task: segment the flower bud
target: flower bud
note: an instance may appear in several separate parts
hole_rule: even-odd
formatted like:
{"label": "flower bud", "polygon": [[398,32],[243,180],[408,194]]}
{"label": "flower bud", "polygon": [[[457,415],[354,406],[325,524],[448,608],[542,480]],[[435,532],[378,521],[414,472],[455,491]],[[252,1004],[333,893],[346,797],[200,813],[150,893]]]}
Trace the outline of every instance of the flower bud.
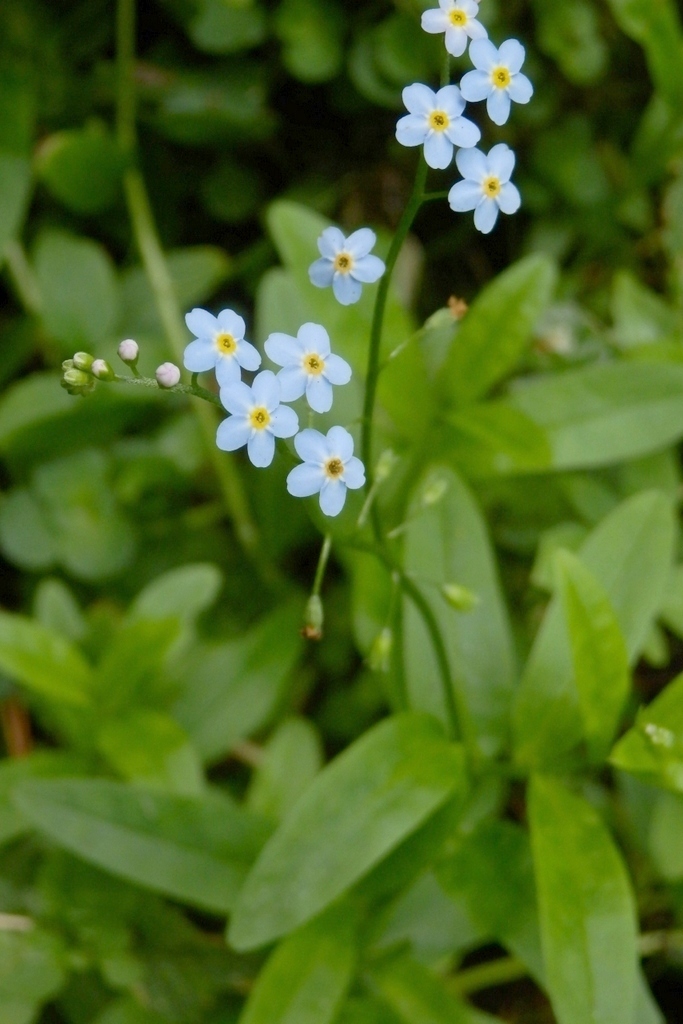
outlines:
{"label": "flower bud", "polygon": [[166,362],[157,367],[155,372],[156,380],[161,388],[171,388],[179,383],[181,374],[178,366],[170,362]]}
{"label": "flower bud", "polygon": [[427,507],[431,506],[439,502],[444,496],[448,489],[448,480],[444,477],[438,476],[431,480],[425,489],[422,495],[422,504]]}
{"label": "flower bud", "polygon": [[92,363],[90,370],[93,376],[99,380],[108,381],[114,380],[115,374],[110,365],[104,359],[95,359]]}
{"label": "flower bud", "polygon": [[64,359],[61,365],[62,371],[65,372],[68,370],[73,369],[75,364],[73,359]]}
{"label": "flower bud", "polygon": [[463,586],[453,583],[444,583],[441,588],[442,595],[451,607],[460,612],[468,612],[478,605],[480,600],[478,595]]}
{"label": "flower bud", "polygon": [[375,638],[370,650],[367,661],[369,666],[373,671],[385,673],[389,672],[394,639],[392,630],[388,627],[384,627]]}
{"label": "flower bud", "polygon": [[132,339],[125,339],[119,345],[117,351],[119,356],[123,362],[129,365],[134,366],[137,362],[139,355],[139,347],[137,342]]}
{"label": "flower bud", "polygon": [[387,479],[391,473],[398,459],[396,453],[391,449],[386,449],[380,456],[375,469],[375,482],[380,483]]}
{"label": "flower bud", "polygon": [[74,367],[80,370],[88,372],[91,370],[95,358],[91,354],[84,352],[78,352],[74,354],[72,362]]}
{"label": "flower bud", "polygon": [[63,382],[70,387],[80,387],[91,383],[91,378],[89,374],[79,369],[73,367],[66,370],[63,374]]}
{"label": "flower bud", "polygon": [[311,595],[307,604],[304,617],[304,624],[301,631],[303,637],[312,640],[320,640],[323,634],[322,629],[324,618],[324,613],[321,598],[317,595]]}

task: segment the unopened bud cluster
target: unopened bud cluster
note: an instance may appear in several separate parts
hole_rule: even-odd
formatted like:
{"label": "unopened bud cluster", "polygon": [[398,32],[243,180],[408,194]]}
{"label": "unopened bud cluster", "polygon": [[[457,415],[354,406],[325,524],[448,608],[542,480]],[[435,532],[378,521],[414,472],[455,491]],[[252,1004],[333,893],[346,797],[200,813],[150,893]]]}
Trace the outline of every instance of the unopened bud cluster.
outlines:
{"label": "unopened bud cluster", "polygon": [[[88,352],[76,352],[72,358],[63,361],[61,385],[72,395],[88,395],[94,390],[97,382],[111,382],[123,379],[118,377],[111,365],[104,359],[95,357]],[[178,366],[170,362],[164,362],[155,371],[156,382],[160,388],[169,389],[174,388],[180,381],[181,372]],[[137,368],[139,353],[138,343],[132,339],[125,339],[118,345],[117,354],[125,364],[132,368],[135,376],[140,377]]]}

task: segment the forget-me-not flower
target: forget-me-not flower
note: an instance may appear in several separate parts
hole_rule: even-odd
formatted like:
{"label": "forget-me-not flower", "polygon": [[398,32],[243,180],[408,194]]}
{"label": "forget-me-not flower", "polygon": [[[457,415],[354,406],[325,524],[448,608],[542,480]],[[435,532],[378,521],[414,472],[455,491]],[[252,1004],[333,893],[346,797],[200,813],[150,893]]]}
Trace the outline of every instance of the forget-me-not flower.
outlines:
{"label": "forget-me-not flower", "polygon": [[252,371],[257,370],[261,362],[261,357],[255,347],[244,339],[246,328],[243,318],[230,309],[223,310],[216,317],[203,308],[195,308],[185,316],[185,322],[196,338],[185,349],[183,359],[185,367],[192,372],[203,372],[215,368],[217,380],[221,387],[241,379],[240,367]]}
{"label": "forget-me-not flower", "polygon": [[521,205],[520,193],[510,180],[515,163],[515,154],[506,144],[497,144],[486,155],[478,149],[460,150],[456,156],[456,163],[465,180],[456,183],[449,191],[448,202],[452,209],[458,212],[474,211],[474,222],[477,229],[483,233],[489,233],[495,225],[499,210],[507,214],[515,213]]}
{"label": "forget-me-not flower", "polygon": [[287,489],[294,497],[306,497],[319,493],[320,508],[325,515],[336,516],[341,512],[345,502],[347,489],[358,489],[366,483],[363,462],[353,455],[353,438],[347,430],[340,426],[333,426],[325,435],[314,429],[305,429],[296,435],[293,445],[304,462],[289,472],[287,479]]}
{"label": "forget-me-not flower", "polygon": [[477,101],[486,99],[488,115],[496,125],[504,125],[508,119],[512,101],[523,104],[528,103],[533,94],[533,87],[529,79],[520,70],[525,60],[525,48],[515,39],[506,40],[498,49],[486,38],[472,43],[469,54],[476,70],[468,72],[463,76],[460,86],[463,97],[468,101]]}
{"label": "forget-me-not flower", "polygon": [[317,242],[321,257],[309,267],[309,277],[313,285],[320,288],[332,286],[334,295],[342,305],[349,305],[358,301],[362,291],[362,284],[376,282],[383,274],[386,268],[382,259],[370,253],[376,242],[376,234],[370,228],[362,228],[352,233],[347,239],[337,227],[328,227],[322,232]]}
{"label": "forget-me-not flower", "polygon": [[403,89],[403,101],[410,114],[399,119],[396,129],[396,138],[402,145],[410,147],[424,145],[424,157],[430,168],[445,169],[452,162],[454,146],[469,148],[475,146],[482,136],[479,128],[471,121],[461,116],[466,104],[458,87],[454,85],[443,87],[436,93],[424,84],[416,83]]}
{"label": "forget-me-not flower", "polygon": [[474,40],[487,38],[487,31],[477,19],[478,11],[478,3],[473,0],[439,0],[439,8],[424,11],[421,17],[421,24],[424,31],[431,34],[445,33],[445,44],[447,52],[456,57],[461,56],[465,51],[470,39]]}
{"label": "forget-me-not flower", "polygon": [[315,412],[322,413],[329,411],[333,400],[332,385],[344,385],[351,379],[352,371],[350,365],[339,356],[331,353],[330,338],[324,327],[314,323],[304,323],[295,337],[279,332],[271,333],[264,345],[268,357],[283,368],[277,374],[283,401],[294,401],[305,393],[309,405]]}
{"label": "forget-me-not flower", "polygon": [[251,387],[241,381],[232,382],[220,389],[220,401],[231,415],[219,425],[216,438],[217,447],[226,451],[233,451],[247,444],[248,457],[255,467],[268,467],[274,458],[275,437],[286,438],[295,435],[298,429],[298,417],[292,408],[280,405],[281,398],[280,385],[274,373],[265,369],[255,377]]}

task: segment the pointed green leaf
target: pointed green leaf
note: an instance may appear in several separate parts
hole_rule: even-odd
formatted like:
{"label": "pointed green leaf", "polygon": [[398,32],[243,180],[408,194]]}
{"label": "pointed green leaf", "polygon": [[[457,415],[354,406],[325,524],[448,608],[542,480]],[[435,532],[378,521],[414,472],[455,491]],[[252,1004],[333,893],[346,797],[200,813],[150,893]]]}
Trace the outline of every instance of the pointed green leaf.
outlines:
{"label": "pointed green leaf", "polygon": [[79,650],[57,633],[35,621],[20,615],[0,611],[0,669],[29,689],[62,703],[83,706],[89,702],[92,674],[90,668]]}
{"label": "pointed green leaf", "polygon": [[446,742],[438,723],[424,714],[405,714],[386,720],[366,733],[318,775],[266,846],[243,887],[228,937],[236,949],[252,949],[282,936],[322,911],[414,832],[454,794],[465,786],[463,750]]}
{"label": "pointed green leaf", "polygon": [[637,978],[636,914],[630,883],[621,857],[609,833],[596,811],[584,799],[569,793],[558,780],[536,776],[531,782],[529,806],[532,846],[537,887],[547,990],[559,1024],[622,1024],[633,1019]]}
{"label": "pointed green leaf", "polygon": [[159,793],[103,779],[63,780],[21,782],[14,791],[13,799],[22,814],[55,842],[82,858],[138,884],[198,907],[222,913],[230,911],[248,869],[269,831],[266,822],[236,807],[231,801],[217,794],[193,798]]}
{"label": "pointed green leaf", "polygon": [[629,772],[648,782],[683,793],[683,673],[674,680],[646,707],[639,711],[635,725],[618,741],[610,756],[610,762],[617,767]]}
{"label": "pointed green leaf", "polygon": [[183,620],[192,620],[213,604],[217,597],[223,581],[222,573],[218,567],[210,563],[196,563],[180,566],[160,575],[145,587],[136,597],[130,609],[130,618],[159,620],[157,619],[176,618]]}
{"label": "pointed green leaf", "polygon": [[239,1019],[239,1024],[329,1024],[335,1016],[349,986],[352,977],[356,956],[353,914],[343,908],[333,908],[291,935],[276,949],[261,972]]}

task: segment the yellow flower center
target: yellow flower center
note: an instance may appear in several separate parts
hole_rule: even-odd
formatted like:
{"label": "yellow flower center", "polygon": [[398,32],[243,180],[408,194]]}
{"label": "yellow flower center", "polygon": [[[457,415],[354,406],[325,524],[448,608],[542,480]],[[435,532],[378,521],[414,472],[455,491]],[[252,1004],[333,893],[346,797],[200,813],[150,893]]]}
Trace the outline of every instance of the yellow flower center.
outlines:
{"label": "yellow flower center", "polygon": [[259,430],[265,429],[269,424],[271,420],[271,417],[268,411],[265,407],[254,407],[249,414],[249,418],[252,428]]}
{"label": "yellow flower center", "polygon": [[467,14],[462,10],[456,8],[449,12],[449,17],[451,22],[455,27],[462,28],[467,24],[468,18]]}
{"label": "yellow flower center", "polygon": [[346,274],[350,273],[354,264],[353,258],[349,253],[341,252],[335,257],[334,264],[334,270],[339,273]]}
{"label": "yellow flower center", "polygon": [[336,479],[343,474],[344,467],[342,460],[338,457],[332,457],[326,461],[324,468],[326,475],[332,479]]}
{"label": "yellow flower center", "polygon": [[442,111],[433,111],[429,117],[429,124],[432,129],[439,132],[445,131],[450,126],[450,120],[446,112]]}
{"label": "yellow flower center", "polygon": [[506,88],[510,85],[511,79],[511,75],[507,67],[501,66],[493,69],[491,73],[491,77],[494,87],[501,89]]}
{"label": "yellow flower center", "polygon": [[492,176],[485,179],[483,183],[483,189],[485,194],[490,197],[493,198],[500,194],[502,186],[500,181],[496,176]]}
{"label": "yellow flower center", "polygon": [[237,349],[237,341],[232,334],[225,332],[220,332],[215,337],[215,345],[219,352],[224,355],[232,355]]}
{"label": "yellow flower center", "polygon": [[325,362],[323,358],[316,353],[308,353],[303,360],[303,366],[306,373],[316,376],[318,376],[323,373],[325,366]]}

